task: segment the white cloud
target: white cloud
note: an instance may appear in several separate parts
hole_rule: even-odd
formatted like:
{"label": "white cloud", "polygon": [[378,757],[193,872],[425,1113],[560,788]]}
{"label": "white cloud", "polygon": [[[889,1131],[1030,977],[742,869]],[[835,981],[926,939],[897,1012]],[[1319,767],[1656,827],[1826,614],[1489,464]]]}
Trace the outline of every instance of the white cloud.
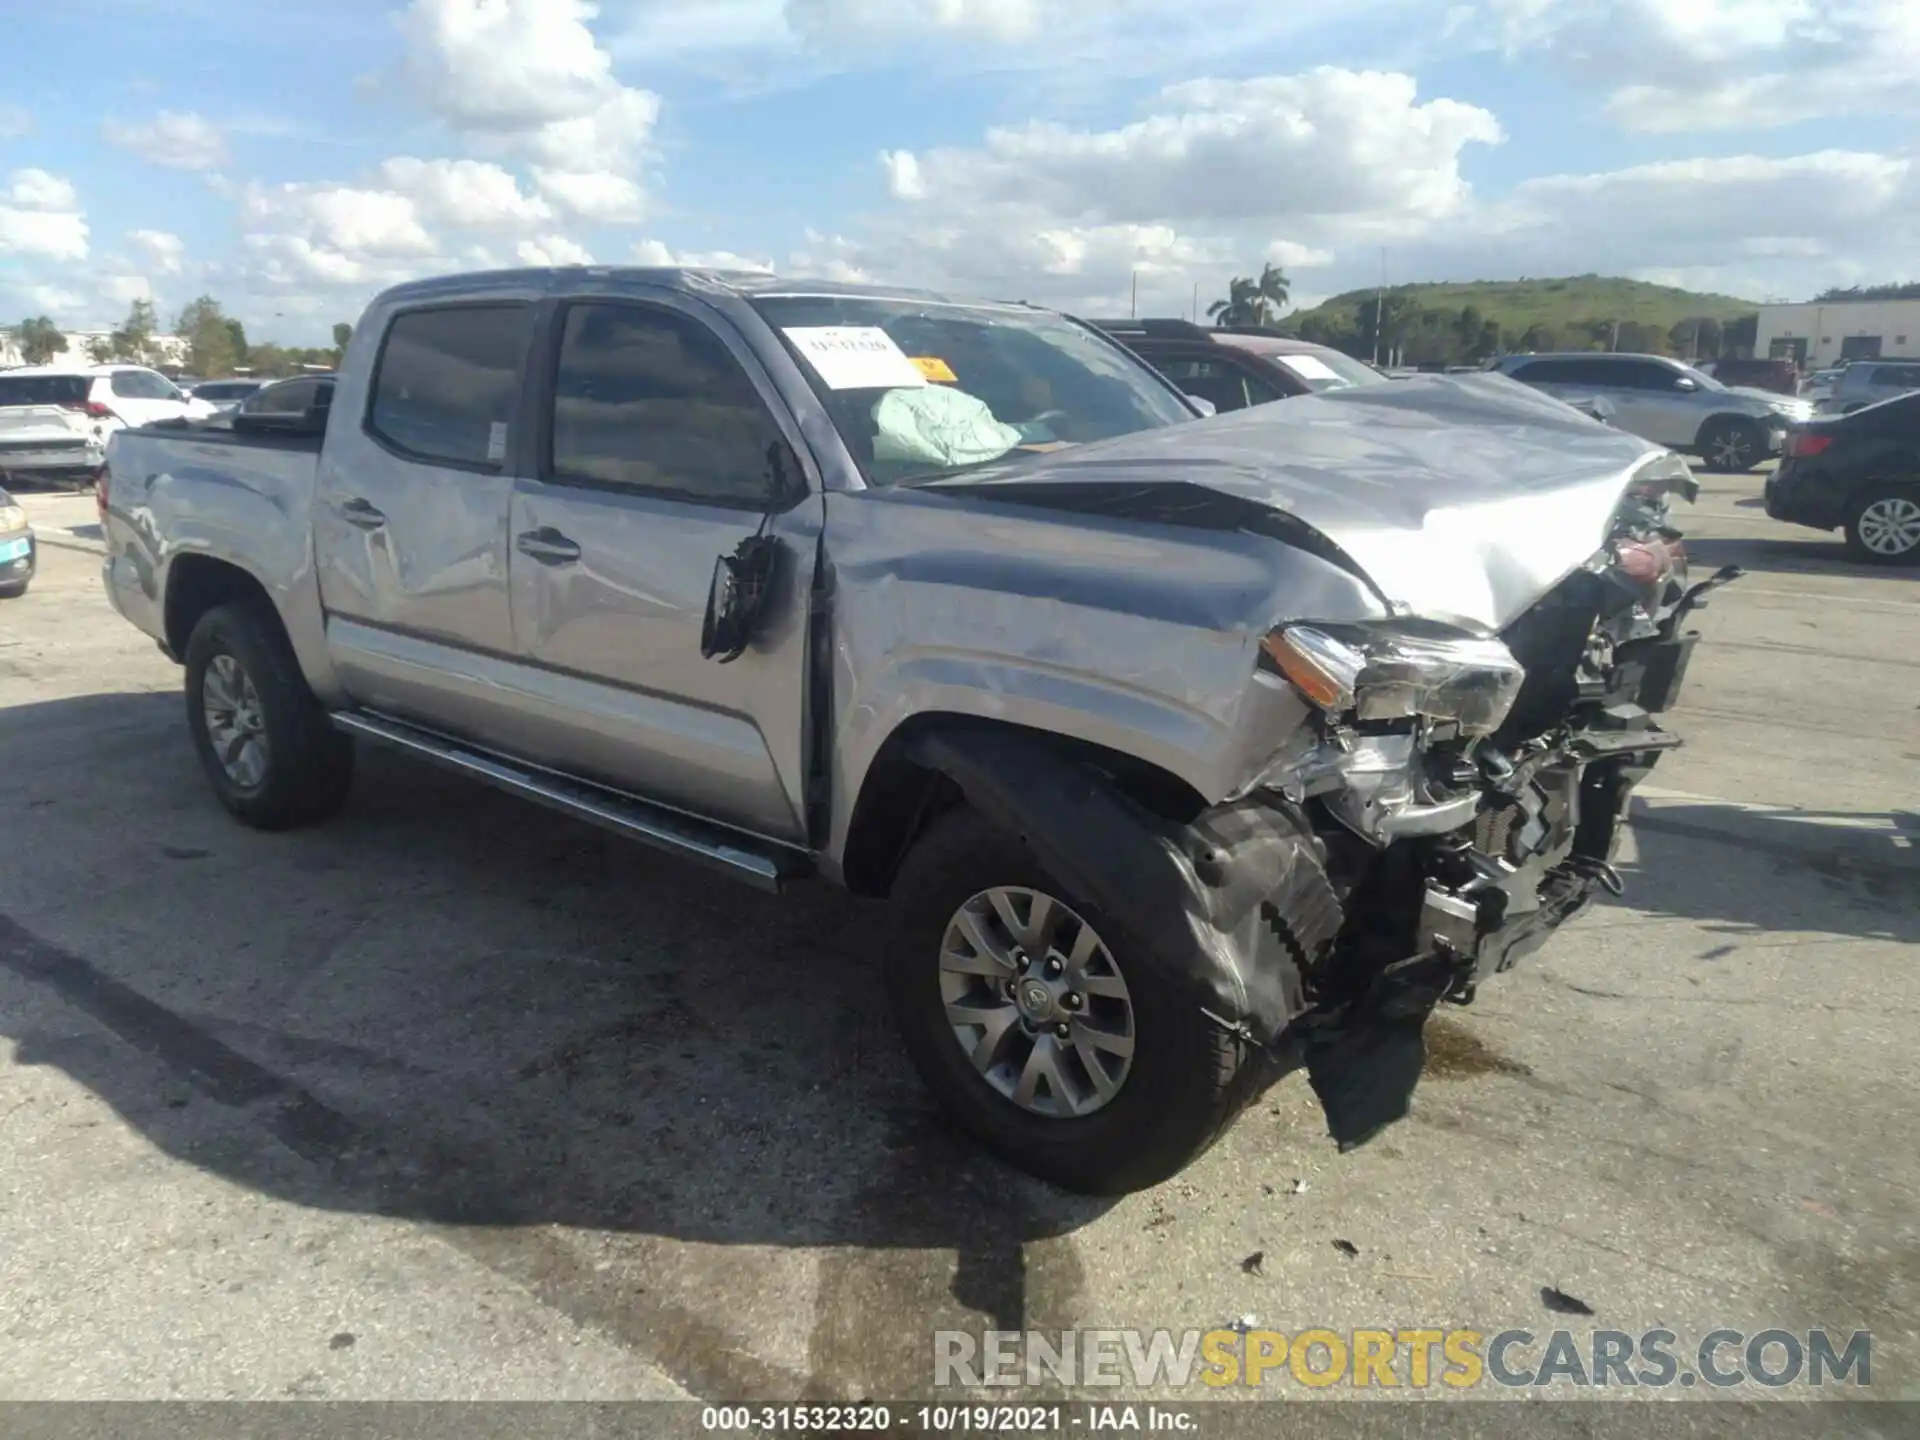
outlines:
{"label": "white cloud", "polygon": [[102,132],[105,139],[162,166],[191,170],[212,170],[224,164],[227,154],[225,137],[217,126],[195,113],[162,112],[148,121],[128,122],[110,119],[104,123]]}
{"label": "white cloud", "polygon": [[1920,7],[1907,0],[1489,0],[1488,12],[1511,55],[1543,54],[1556,69],[1578,82],[1608,91],[1607,114],[1624,128],[1651,133],[1770,127],[1828,116],[1920,112]]}
{"label": "white cloud", "polygon": [[652,92],[622,84],[587,23],[597,12],[583,0],[415,0],[400,20],[408,50],[401,72],[409,90],[452,127],[499,151],[529,160],[542,196],[582,217],[608,221],[636,220],[646,209],[640,171],[648,159],[660,101]]}
{"label": "white cloud", "polygon": [[12,172],[7,188],[0,192],[0,253],[36,256],[59,261],[79,261],[87,258],[89,229],[73,185],[63,178],[37,168],[25,168]]}
{"label": "white cloud", "polygon": [[256,229],[300,238],[321,251],[371,258],[421,256],[435,252],[435,243],[421,222],[416,205],[409,197],[388,191],[333,184],[301,182],[273,186],[249,185],[242,198],[242,218]]}
{"label": "white cloud", "polygon": [[581,0],[414,0],[399,20],[408,46],[402,74],[428,106],[460,128],[516,133],[590,112],[615,88],[610,58],[600,49],[586,23],[595,9]]}
{"label": "white cloud", "polygon": [[825,48],[901,40],[929,34],[976,38],[999,43],[1024,41],[1035,37],[1042,28],[1043,13],[1062,14],[1068,7],[1060,0],[933,0],[907,4],[899,0],[785,0],[785,21],[792,32],[807,42]]}
{"label": "white cloud", "polygon": [[1304,74],[1240,80],[1196,80],[1165,89],[1149,117],[1114,130],[1086,132],[1043,121],[989,131],[979,149],[935,149],[917,157],[891,151],[884,162],[894,187],[954,205],[1016,203],[1040,196],[1053,214],[1098,221],[1246,220],[1274,216],[1342,216],[1375,213],[1404,218],[1441,218],[1462,206],[1470,192],[1458,165],[1465,146],[1500,142],[1501,126],[1487,110],[1445,98],[1418,104],[1410,75],[1321,68]]}
{"label": "white cloud", "polygon": [[1480,206],[1424,237],[1398,244],[1393,253],[1394,279],[1593,273],[1636,275],[1756,298],[1772,295],[1806,296],[1825,286],[1904,276],[1920,243],[1920,164],[1905,156],[1845,151],[1823,151],[1788,157],[1747,155],[1667,161],[1607,172],[1542,176],[1519,183],[1508,196]]}
{"label": "white cloud", "polygon": [[545,198],[579,218],[604,223],[634,223],[645,217],[647,209],[646,195],[639,185],[625,176],[607,170],[588,172],[536,168],[533,172],[535,183]]}
{"label": "white cloud", "polygon": [[519,242],[515,250],[516,258],[524,265],[541,267],[592,264],[594,259],[586,248],[563,236],[550,235]]}
{"label": "white cloud", "polygon": [[169,232],[147,229],[130,232],[129,240],[147,255],[151,268],[161,274],[176,274],[181,270],[184,244],[179,237]]}
{"label": "white cloud", "polygon": [[25,168],[12,173],[9,187],[2,198],[8,204],[24,210],[47,212],[67,211],[79,208],[77,192],[69,181],[38,168]]}
{"label": "white cloud", "polygon": [[410,198],[421,221],[469,230],[523,230],[551,222],[552,210],[541,198],[523,193],[513,175],[496,164],[469,159],[421,159],[397,156],[382,163],[375,172],[382,188]]}
{"label": "white cloud", "polygon": [[724,250],[675,252],[658,239],[643,239],[633,245],[632,254],[636,263],[644,266],[677,267],[730,271],[757,271],[771,273],[777,269],[771,260],[753,258]]}
{"label": "white cloud", "polygon": [[98,293],[117,310],[123,310],[138,300],[153,301],[154,293],[148,279],[143,276],[126,273],[116,273],[100,277],[97,284]]}

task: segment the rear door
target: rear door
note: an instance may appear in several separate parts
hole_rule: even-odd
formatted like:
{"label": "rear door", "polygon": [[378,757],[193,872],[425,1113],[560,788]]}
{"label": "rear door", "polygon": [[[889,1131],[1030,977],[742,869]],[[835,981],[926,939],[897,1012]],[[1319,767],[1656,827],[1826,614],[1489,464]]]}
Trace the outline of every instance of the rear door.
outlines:
{"label": "rear door", "polygon": [[[521,655],[525,726],[512,748],[530,759],[777,840],[804,839],[808,611],[822,500],[810,492],[797,460],[803,443],[758,361],[726,320],[694,299],[664,292],[649,300],[582,298],[559,303],[548,330],[534,464],[514,485],[509,528],[514,627]],[[782,541],[764,631],[744,655],[725,665],[702,657],[702,632],[716,559],[762,532]]]}
{"label": "rear door", "polygon": [[1670,447],[1685,448],[1695,444],[1703,421],[1710,412],[1699,390],[1681,387],[1682,376],[1676,368],[1651,360],[1624,358],[1590,362],[1612,377],[1614,384],[1604,392],[1617,407],[1619,424],[1639,436]]}
{"label": "rear door", "polygon": [[508,563],[507,523],[524,372],[535,324],[537,296],[418,304],[387,316],[371,372],[347,377],[321,454],[313,520],[316,560],[331,656],[349,693],[361,704],[481,743],[494,743],[511,730],[512,695],[494,673],[514,657]]}
{"label": "rear door", "polygon": [[128,426],[137,426],[180,417],[188,414],[189,402],[173,384],[157,372],[141,368],[113,370],[108,378],[110,397],[106,402]]}

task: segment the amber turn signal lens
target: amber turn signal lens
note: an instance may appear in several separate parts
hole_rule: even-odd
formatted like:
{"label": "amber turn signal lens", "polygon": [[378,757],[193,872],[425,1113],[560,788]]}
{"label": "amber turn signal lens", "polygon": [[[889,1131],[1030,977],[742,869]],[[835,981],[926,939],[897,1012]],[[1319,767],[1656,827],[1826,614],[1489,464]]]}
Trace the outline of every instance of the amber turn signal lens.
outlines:
{"label": "amber turn signal lens", "polygon": [[1334,673],[1317,657],[1302,647],[1284,630],[1266,635],[1262,642],[1263,650],[1283,675],[1308,698],[1328,711],[1341,711],[1352,705],[1353,695],[1350,682]]}

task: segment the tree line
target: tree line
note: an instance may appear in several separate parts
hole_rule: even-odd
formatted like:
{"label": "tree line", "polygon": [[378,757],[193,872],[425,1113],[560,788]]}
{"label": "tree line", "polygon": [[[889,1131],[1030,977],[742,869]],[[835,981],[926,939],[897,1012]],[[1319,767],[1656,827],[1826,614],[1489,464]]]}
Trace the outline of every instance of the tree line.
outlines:
{"label": "tree line", "polygon": [[[1410,294],[1391,291],[1361,300],[1344,309],[1322,309],[1290,319],[1283,328],[1305,340],[1339,350],[1355,358],[1387,365],[1433,367],[1478,365],[1505,353],[1568,350],[1612,350],[1710,360],[1754,345],[1758,313],[1728,323],[1711,316],[1687,317],[1667,327],[1606,316],[1558,322],[1533,322],[1524,327],[1506,326],[1471,303],[1455,308],[1420,305]],[[1290,298],[1290,281],[1281,268],[1268,262],[1257,276],[1231,278],[1227,296],[1211,303],[1205,312],[1219,327],[1275,327]]]}
{"label": "tree line", "polygon": [[[285,347],[272,342],[251,342],[240,319],[226,314],[218,299],[203,294],[181,310],[171,333],[186,343],[185,360],[176,363],[163,356],[155,338],[162,333],[154,304],[145,298],[133,301],[124,321],[107,335],[90,341],[85,359],[95,363],[133,363],[209,379],[242,372],[263,379],[298,374],[304,369],[337,366],[353,331],[344,321],[332,326],[333,347]],[[49,364],[69,349],[65,335],[46,315],[24,319],[12,331],[27,365]]]}

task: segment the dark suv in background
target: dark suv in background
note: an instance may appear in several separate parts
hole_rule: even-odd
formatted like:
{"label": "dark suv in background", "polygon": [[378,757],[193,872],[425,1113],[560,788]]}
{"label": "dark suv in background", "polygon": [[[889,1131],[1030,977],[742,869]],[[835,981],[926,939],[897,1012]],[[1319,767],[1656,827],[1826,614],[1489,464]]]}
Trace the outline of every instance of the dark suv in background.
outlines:
{"label": "dark suv in background", "polygon": [[1339,351],[1260,327],[1207,328],[1185,320],[1142,320],[1097,320],[1088,322],[1140,356],[1188,395],[1207,401],[1222,413],[1295,396],[1389,381],[1380,371]]}

